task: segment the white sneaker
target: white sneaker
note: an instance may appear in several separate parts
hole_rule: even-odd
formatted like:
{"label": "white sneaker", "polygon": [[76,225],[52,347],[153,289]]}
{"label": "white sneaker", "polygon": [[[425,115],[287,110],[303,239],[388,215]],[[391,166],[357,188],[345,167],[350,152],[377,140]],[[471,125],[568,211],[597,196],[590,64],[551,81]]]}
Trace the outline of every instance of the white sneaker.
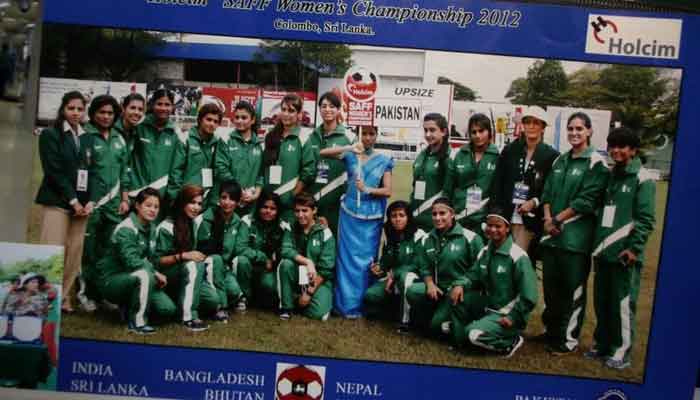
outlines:
{"label": "white sneaker", "polygon": [[80,292],[77,296],[81,309],[89,313],[96,311],[97,307],[96,303],[85,295],[81,293]]}
{"label": "white sneaker", "polygon": [[446,334],[450,334],[451,330],[452,322],[450,321],[446,321],[441,324],[441,329],[442,333]]}
{"label": "white sneaker", "polygon": [[245,313],[247,309],[247,300],[245,297],[241,297],[238,302],[236,306],[236,312],[241,313]]}

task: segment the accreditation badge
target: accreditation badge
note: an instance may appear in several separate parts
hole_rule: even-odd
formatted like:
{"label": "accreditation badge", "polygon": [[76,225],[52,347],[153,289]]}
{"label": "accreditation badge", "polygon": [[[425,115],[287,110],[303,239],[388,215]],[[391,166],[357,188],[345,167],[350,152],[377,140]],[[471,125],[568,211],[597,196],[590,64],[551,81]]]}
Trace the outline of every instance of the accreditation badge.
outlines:
{"label": "accreditation badge", "polygon": [[88,171],[84,169],[78,169],[77,173],[77,177],[76,190],[82,192],[83,192],[87,191],[88,185]]}
{"label": "accreditation badge", "polygon": [[298,269],[299,275],[299,285],[302,286],[308,286],[310,282],[309,281],[308,270],[306,266],[304,265],[299,265]]}
{"label": "accreditation badge", "polygon": [[426,182],[421,180],[417,180],[415,183],[414,192],[414,199],[417,200],[425,200],[426,188]]}
{"label": "accreditation badge", "polygon": [[603,211],[603,215],[601,223],[601,227],[606,228],[611,228],[613,227],[616,210],[616,206],[614,205],[608,205],[604,207]]}
{"label": "accreditation badge", "polygon": [[204,168],[201,170],[202,186],[205,188],[209,188],[213,186],[213,172],[211,168]]}
{"label": "accreditation badge", "polygon": [[480,187],[475,185],[467,189],[466,206],[467,214],[472,214],[478,211],[481,207],[482,195],[482,191]]}
{"label": "accreditation badge", "polygon": [[320,160],[317,165],[317,173],[315,182],[318,183],[322,184],[326,184],[328,183],[328,179],[330,167],[328,163],[324,160]]}
{"label": "accreditation badge", "polygon": [[278,165],[272,165],[271,167],[270,165],[269,176],[269,183],[275,185],[281,184],[282,178],[282,167]]}
{"label": "accreditation badge", "polygon": [[523,203],[527,200],[530,189],[528,185],[521,181],[522,182],[518,182],[514,185],[512,203],[518,205]]}

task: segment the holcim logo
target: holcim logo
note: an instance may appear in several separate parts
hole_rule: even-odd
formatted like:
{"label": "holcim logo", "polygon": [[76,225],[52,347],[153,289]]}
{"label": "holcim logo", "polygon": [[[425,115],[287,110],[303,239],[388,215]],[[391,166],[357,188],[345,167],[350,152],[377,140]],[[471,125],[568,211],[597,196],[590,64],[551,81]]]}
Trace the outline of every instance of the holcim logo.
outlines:
{"label": "holcim logo", "polygon": [[649,18],[616,16],[589,14],[588,34],[586,41],[586,53],[668,59],[679,59],[682,20],[677,19]]}

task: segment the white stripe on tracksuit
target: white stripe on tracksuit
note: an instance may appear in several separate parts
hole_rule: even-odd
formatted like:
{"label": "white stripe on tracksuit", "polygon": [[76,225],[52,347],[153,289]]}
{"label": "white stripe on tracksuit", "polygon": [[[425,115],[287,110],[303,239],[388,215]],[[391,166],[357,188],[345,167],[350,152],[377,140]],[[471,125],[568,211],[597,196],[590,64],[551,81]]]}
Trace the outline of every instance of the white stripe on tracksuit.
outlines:
{"label": "white stripe on tracksuit", "polygon": [[614,243],[628,236],[632,230],[634,226],[634,222],[630,222],[620,228],[616,231],[609,235],[599,244],[597,248],[593,251],[592,256],[595,257],[608,247]]}
{"label": "white stripe on tracksuit", "polygon": [[188,276],[188,282],[185,288],[185,294],[183,304],[183,322],[189,321],[193,319],[191,311],[193,303],[194,297],[194,290],[197,273],[197,266],[195,262],[190,261],[185,264]]}
{"label": "white stripe on tracksuit", "polygon": [[630,348],[632,339],[631,336],[632,333],[631,328],[631,320],[630,297],[629,295],[621,300],[620,304],[621,332],[622,344],[615,352],[612,357],[615,360],[620,361],[624,360],[625,355]]}
{"label": "white stripe on tracksuit", "polygon": [[166,186],[168,182],[168,175],[166,175],[149,184],[145,186],[130,192],[127,194],[131,197],[135,197],[137,196],[139,192],[148,187],[150,187],[154,189],[159,190]]}
{"label": "white stripe on tracksuit", "polygon": [[139,279],[139,308],[135,315],[135,322],[136,327],[141,327],[145,325],[145,315],[148,303],[149,291],[150,288],[149,283],[148,274],[144,269],[140,269],[129,274]]}
{"label": "white stripe on tracksuit", "polygon": [[[575,221],[581,218],[582,216],[583,215],[579,214],[573,217],[562,222],[562,226]],[[540,242],[543,242],[551,238],[551,235],[544,235],[540,240]]]}
{"label": "white stripe on tracksuit", "polygon": [[[580,306],[574,310],[569,321],[566,332],[566,341],[565,345],[569,350],[573,350],[578,344],[578,339],[573,337],[572,334],[573,330],[578,326],[578,317],[583,310],[581,306]],[[574,304],[583,294],[583,286],[578,286],[574,292],[573,299]]]}
{"label": "white stripe on tracksuit", "polygon": [[280,196],[294,189],[298,181],[298,177],[295,177],[291,179],[291,180],[280,186],[275,190],[274,189],[274,193]]}
{"label": "white stripe on tracksuit", "polygon": [[345,172],[337,177],[322,188],[314,196],[315,200],[320,200],[324,196],[341,186],[347,181],[347,173]]}
{"label": "white stripe on tracksuit", "polygon": [[417,209],[413,211],[413,216],[415,217],[419,215],[426,210],[430,208],[437,199],[443,196],[443,192],[439,191],[438,193],[423,202]]}
{"label": "white stripe on tracksuit", "polygon": [[408,289],[415,281],[419,279],[418,275],[410,271],[406,276],[404,282],[404,289],[402,294],[402,298],[403,310],[401,318],[401,323],[406,324],[410,323],[410,305],[407,299],[407,295]]}

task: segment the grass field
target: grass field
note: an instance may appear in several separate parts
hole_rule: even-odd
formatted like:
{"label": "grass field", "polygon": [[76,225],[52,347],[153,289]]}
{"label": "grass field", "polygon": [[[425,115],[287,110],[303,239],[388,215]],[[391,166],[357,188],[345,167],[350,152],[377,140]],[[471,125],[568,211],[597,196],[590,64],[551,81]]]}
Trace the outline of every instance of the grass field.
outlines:
{"label": "grass field", "polygon": [[[331,319],[325,323],[315,322],[296,316],[290,321],[282,323],[272,311],[250,310],[245,315],[234,315],[229,324],[215,324],[206,332],[192,334],[178,324],[162,325],[155,335],[144,337],[129,334],[117,315],[100,313],[93,315],[79,313],[64,316],[61,330],[64,337],[95,339],[124,342],[224,349],[245,350],[349,359],[449,366],[453,367],[511,371],[610,379],[638,382],[643,381],[647,345],[657,272],[657,268],[667,193],[667,182],[660,182],[657,187],[657,229],[653,232],[646,250],[646,262],[642,276],[642,283],[638,304],[637,333],[634,345],[632,367],[622,371],[607,369],[597,362],[584,359],[581,353],[560,357],[549,356],[542,344],[527,342],[514,357],[507,360],[480,353],[452,352],[446,344],[417,334],[402,336],[395,333],[393,323],[379,321]],[[407,199],[410,188],[410,163],[398,162],[394,172],[394,199]],[[592,277],[591,273],[587,318],[581,339],[583,349],[590,347],[595,321],[592,299]],[[534,336],[543,330],[540,318],[542,306],[542,300],[533,312],[525,336]],[[28,237],[33,241],[37,240],[38,212],[32,212],[28,229]],[[35,155],[34,186],[38,185],[40,167]]]}

